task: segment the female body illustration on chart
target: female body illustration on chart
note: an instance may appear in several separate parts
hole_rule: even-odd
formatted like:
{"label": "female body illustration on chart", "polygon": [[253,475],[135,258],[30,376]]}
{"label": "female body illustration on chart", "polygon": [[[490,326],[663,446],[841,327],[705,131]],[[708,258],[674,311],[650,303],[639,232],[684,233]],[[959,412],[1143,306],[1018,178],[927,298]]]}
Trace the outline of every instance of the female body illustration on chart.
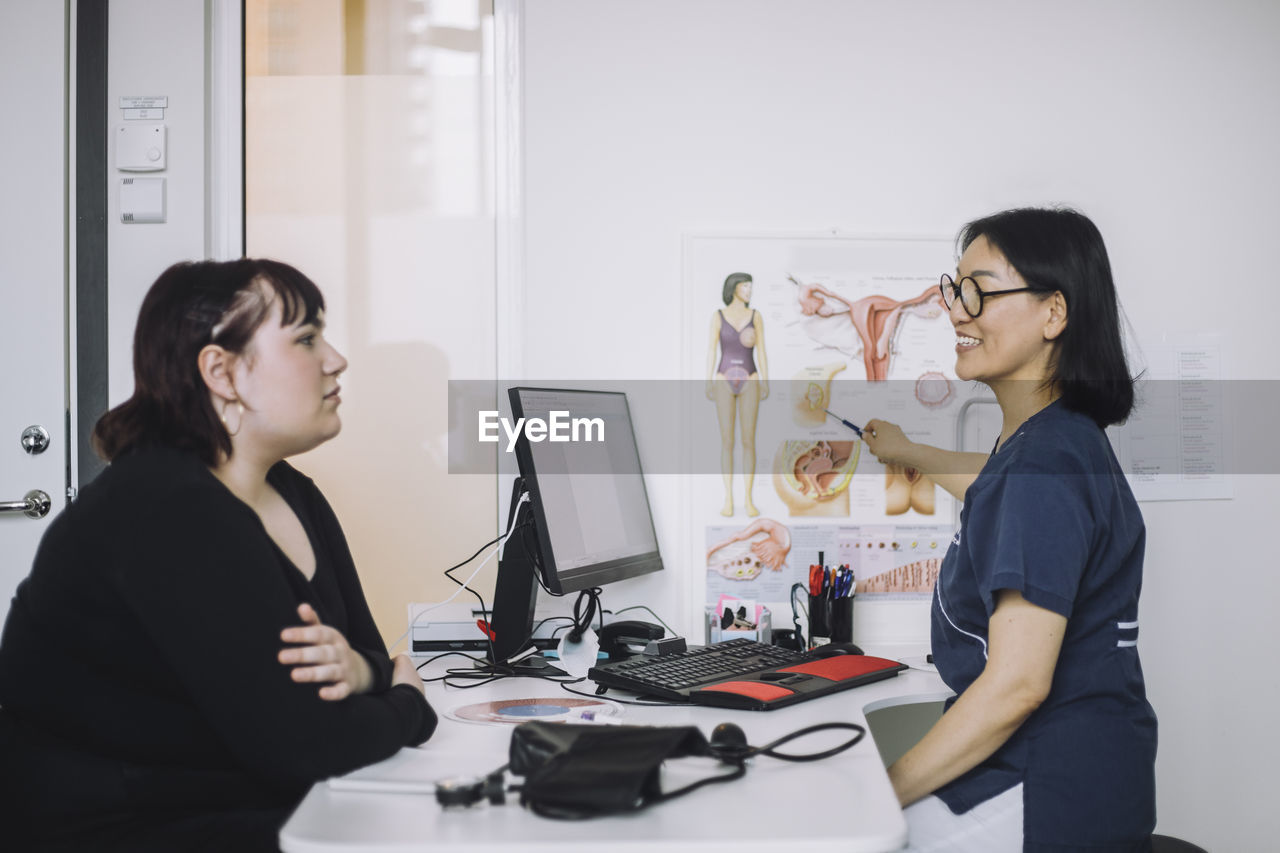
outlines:
{"label": "female body illustration on chart", "polygon": [[[728,517],[734,514],[732,484],[735,423],[740,422],[746,510],[750,517],[760,513],[751,500],[755,469],[755,430],[759,403],[768,396],[767,363],[764,342],[763,320],[759,312],[749,307],[752,289],[752,277],[745,273],[733,273],[726,278],[722,292],[725,308],[717,310],[711,319],[707,369],[706,397],[715,402],[721,437],[721,468],[725,489],[725,502],[720,514]],[[721,354],[717,363],[717,348]]]}

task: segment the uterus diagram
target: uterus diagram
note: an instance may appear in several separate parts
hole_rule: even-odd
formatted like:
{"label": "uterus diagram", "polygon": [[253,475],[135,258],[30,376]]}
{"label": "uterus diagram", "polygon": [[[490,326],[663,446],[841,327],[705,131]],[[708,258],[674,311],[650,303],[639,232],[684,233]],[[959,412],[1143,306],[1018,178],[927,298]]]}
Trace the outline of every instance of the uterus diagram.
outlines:
{"label": "uterus diagram", "polygon": [[829,440],[789,440],[784,442],[775,456],[773,473],[775,489],[792,516],[849,516],[849,488],[860,454],[861,442],[855,439],[839,441]]}
{"label": "uterus diagram", "polygon": [[931,284],[917,295],[897,299],[881,294],[871,294],[855,299],[843,296],[822,284],[804,281],[790,274],[787,280],[795,286],[795,296],[801,317],[799,323],[804,333],[822,349],[833,349],[852,359],[861,357],[867,380],[882,381],[889,377],[895,342],[904,316],[912,315],[934,320],[946,312],[938,286]]}

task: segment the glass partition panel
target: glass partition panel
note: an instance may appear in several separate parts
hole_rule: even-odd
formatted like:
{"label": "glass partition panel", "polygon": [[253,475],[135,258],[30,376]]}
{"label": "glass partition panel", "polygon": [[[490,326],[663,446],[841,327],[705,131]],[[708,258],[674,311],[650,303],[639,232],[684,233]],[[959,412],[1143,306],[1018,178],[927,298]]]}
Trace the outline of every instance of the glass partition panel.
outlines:
{"label": "glass partition panel", "polygon": [[[440,573],[496,535],[496,485],[493,477],[447,474],[447,380],[492,378],[495,374],[493,147],[493,15],[489,0],[245,0],[245,179],[247,255],[276,257],[298,266],[318,283],[327,298],[328,336],[351,362],[343,382],[343,432],[338,438],[293,462],[322,488],[342,522],[379,628],[391,644],[406,628],[406,602],[439,601],[457,589]],[[492,567],[476,581],[485,592],[492,589]]]}

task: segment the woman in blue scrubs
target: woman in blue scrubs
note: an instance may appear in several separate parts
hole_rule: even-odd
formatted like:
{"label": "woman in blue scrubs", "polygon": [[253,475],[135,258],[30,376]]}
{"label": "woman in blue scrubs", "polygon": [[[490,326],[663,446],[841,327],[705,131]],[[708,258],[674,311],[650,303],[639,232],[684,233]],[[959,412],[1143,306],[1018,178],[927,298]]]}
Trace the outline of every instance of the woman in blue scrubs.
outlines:
{"label": "woman in blue scrubs", "polygon": [[1145,531],[1141,514],[1103,429],[1126,418],[1133,405],[1132,385],[1122,347],[1114,282],[1102,237],[1090,219],[1070,210],[1018,209],[970,222],[960,233],[961,256],[955,276],[943,275],[940,286],[956,332],[957,376],[987,384],[1001,407],[1003,428],[991,456],[953,452],[911,442],[895,424],[872,419],[863,430],[867,447],[879,460],[915,467],[963,501],[960,524],[941,568],[932,603],[932,651],[941,677],[957,694],[938,723],[888,771],[908,819],[911,850],[1147,851],[1155,822],[1154,777],[1156,718],[1147,698],[1136,646]]}

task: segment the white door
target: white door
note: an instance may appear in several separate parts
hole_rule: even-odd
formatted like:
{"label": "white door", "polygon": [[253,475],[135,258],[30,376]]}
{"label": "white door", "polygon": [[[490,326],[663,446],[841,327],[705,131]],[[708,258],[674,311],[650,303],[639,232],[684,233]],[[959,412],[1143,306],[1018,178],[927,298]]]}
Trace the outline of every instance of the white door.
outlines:
{"label": "white door", "polygon": [[[66,351],[67,217],[67,103],[67,15],[63,2],[6,2],[0,3],[0,176],[5,190],[0,209],[0,506],[0,620],[7,614],[15,585],[28,573],[38,541],[49,522],[66,503],[68,459]],[[12,506],[37,490],[48,495],[52,505],[45,517],[34,520]],[[27,453],[21,437],[29,426],[42,426],[49,436],[48,448],[39,453]]]}

